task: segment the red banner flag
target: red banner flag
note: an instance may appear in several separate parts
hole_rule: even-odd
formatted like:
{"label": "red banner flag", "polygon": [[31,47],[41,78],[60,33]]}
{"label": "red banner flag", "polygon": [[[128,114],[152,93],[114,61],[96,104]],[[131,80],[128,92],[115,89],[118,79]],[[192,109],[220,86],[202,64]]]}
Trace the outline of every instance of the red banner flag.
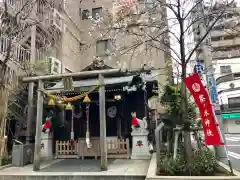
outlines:
{"label": "red banner flag", "polygon": [[211,145],[218,146],[223,144],[220,137],[215,121],[215,117],[213,111],[212,105],[209,98],[208,94],[201,81],[197,73],[195,73],[185,78],[184,81],[188,89],[192,95],[198,107],[202,120],[202,125],[204,130],[205,138],[205,144],[207,145]]}

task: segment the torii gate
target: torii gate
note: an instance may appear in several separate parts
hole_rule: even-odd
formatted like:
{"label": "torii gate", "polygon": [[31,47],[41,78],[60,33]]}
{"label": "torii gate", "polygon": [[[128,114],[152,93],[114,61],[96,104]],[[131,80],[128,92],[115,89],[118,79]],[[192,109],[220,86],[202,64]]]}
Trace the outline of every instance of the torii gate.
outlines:
{"label": "torii gate", "polygon": [[[103,70],[89,71],[72,73],[52,75],[48,75],[31,77],[24,77],[21,82],[28,83],[29,83],[28,102],[29,113],[27,114],[30,114],[32,110],[33,104],[33,96],[34,82],[38,82],[38,89],[43,89],[44,87],[44,81],[49,80],[47,81],[54,80],[60,80],[65,77],[86,77],[97,76],[98,74],[99,82],[99,94],[100,128],[100,139],[101,149],[100,147],[101,155],[101,169],[102,171],[107,170],[107,155],[106,132],[106,128],[105,105],[105,94],[104,75],[109,75],[114,74],[118,72],[121,72],[121,69],[111,69],[107,70]],[[39,171],[40,169],[41,147],[41,131],[43,111],[43,98],[42,91],[38,90],[37,93],[37,109],[36,126],[35,147],[34,152],[34,156],[33,171]],[[28,123],[29,123],[31,116],[32,115],[28,115]]]}

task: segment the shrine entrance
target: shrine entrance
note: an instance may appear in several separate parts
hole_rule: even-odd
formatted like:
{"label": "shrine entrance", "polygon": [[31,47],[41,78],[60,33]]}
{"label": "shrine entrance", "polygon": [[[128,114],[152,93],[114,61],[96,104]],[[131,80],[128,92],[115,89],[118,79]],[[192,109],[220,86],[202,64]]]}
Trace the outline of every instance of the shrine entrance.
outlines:
{"label": "shrine entrance", "polygon": [[[29,84],[29,100],[28,105],[29,113],[28,121],[32,121],[33,107],[34,102],[33,101],[33,96],[34,82],[37,82],[38,86],[37,97],[37,107],[36,128],[35,145],[34,152],[34,156],[33,171],[39,171],[40,169],[42,143],[41,136],[43,128],[42,129],[43,111],[44,96],[48,96],[50,101],[49,104],[54,102],[54,101],[58,100],[62,101],[66,103],[63,108],[67,109],[71,109],[71,102],[77,99],[86,98],[87,102],[87,96],[90,92],[76,96],[75,98],[66,98],[64,97],[59,99],[58,96],[53,96],[50,94],[46,94],[44,87],[44,81],[48,81],[61,80],[67,77],[68,80],[64,82],[66,87],[68,87],[67,91],[72,90],[72,86],[73,78],[98,76],[98,81],[97,86],[92,90],[98,89],[99,93],[99,103],[100,125],[100,144],[101,170],[107,170],[107,155],[106,128],[105,105],[105,92],[104,79],[103,75],[110,75],[116,73],[120,71],[119,69],[109,69],[111,70],[106,70],[90,71],[73,73],[65,74],[51,75],[32,77],[23,77],[22,81]],[[72,145],[74,144],[74,135],[71,130],[71,136],[70,140]],[[49,124],[51,123],[46,123],[45,130],[49,132]],[[91,145],[88,140],[87,144],[90,146]],[[70,128],[73,129],[73,122]],[[50,122],[50,119],[46,120]]]}
{"label": "shrine entrance", "polygon": [[[78,158],[83,159],[87,157],[101,158],[101,170],[107,170],[107,158],[130,158],[131,130],[131,111],[137,112],[137,116],[141,119],[146,116],[146,100],[153,94],[145,92],[152,92],[153,86],[154,76],[148,76],[145,80],[146,90],[137,91],[137,88],[133,86],[129,87],[129,82],[131,82],[136,72],[127,75],[118,69],[103,70],[89,71],[74,73],[23,78],[23,82],[29,83],[28,121],[32,121],[33,101],[33,89],[35,81],[38,85],[37,96],[37,107],[36,130],[34,154],[34,163],[33,170],[37,172],[40,168],[40,160],[44,150],[46,154],[54,152],[56,158]],[[50,88],[44,87],[44,81],[57,81],[62,81]],[[46,116],[44,112],[45,106],[48,106],[49,111]],[[55,121],[59,123],[58,129],[53,127]],[[58,116],[53,116],[54,110],[58,109]],[[54,144],[54,151],[47,149]],[[67,136],[63,138],[59,137],[66,132]],[[42,128],[43,118],[45,121]]]}

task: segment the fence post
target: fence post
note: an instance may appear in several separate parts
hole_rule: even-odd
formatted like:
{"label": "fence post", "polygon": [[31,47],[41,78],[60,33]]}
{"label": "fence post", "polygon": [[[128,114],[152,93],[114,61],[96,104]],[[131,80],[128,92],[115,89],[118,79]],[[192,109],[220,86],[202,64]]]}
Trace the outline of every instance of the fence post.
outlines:
{"label": "fence post", "polygon": [[59,149],[59,141],[57,139],[55,146],[55,155],[57,159],[58,157],[58,155],[59,151],[58,153]]}
{"label": "fence post", "polygon": [[126,141],[127,153],[129,156],[130,159],[130,148],[129,139],[127,137]]}

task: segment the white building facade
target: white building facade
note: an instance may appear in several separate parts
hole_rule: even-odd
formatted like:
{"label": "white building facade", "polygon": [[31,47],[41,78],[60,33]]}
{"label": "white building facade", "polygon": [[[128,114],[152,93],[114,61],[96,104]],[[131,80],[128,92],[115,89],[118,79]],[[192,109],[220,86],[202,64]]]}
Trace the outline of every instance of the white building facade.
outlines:
{"label": "white building facade", "polygon": [[225,128],[225,133],[235,134],[234,133],[240,134],[240,58],[232,58],[230,59],[226,59],[217,61],[217,60],[214,61],[215,77],[216,77],[217,85],[218,96],[221,107],[224,126]]}

